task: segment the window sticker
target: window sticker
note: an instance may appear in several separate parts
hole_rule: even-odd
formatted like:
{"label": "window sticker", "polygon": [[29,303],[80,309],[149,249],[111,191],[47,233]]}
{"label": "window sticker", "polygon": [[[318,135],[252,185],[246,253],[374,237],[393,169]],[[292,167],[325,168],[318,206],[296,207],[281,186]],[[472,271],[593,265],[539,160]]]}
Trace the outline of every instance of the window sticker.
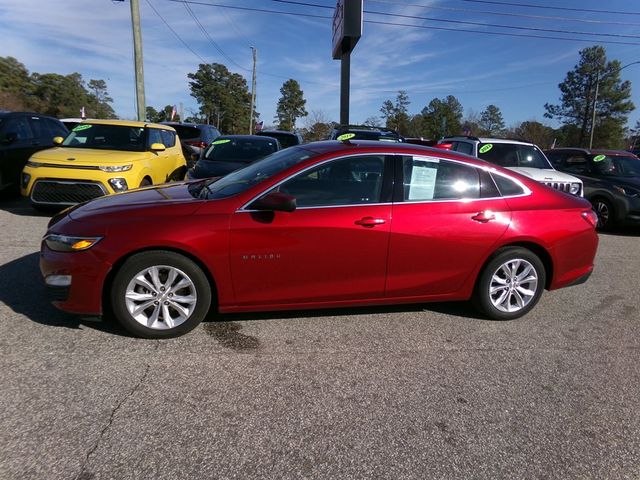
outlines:
{"label": "window sticker", "polygon": [[77,132],[89,129],[93,126],[89,124],[85,125],[83,125],[82,124],[75,127],[74,127],[72,131]]}
{"label": "window sticker", "polygon": [[213,142],[212,141],[212,145],[216,145],[228,143],[232,140],[228,139],[220,139],[222,140],[217,140]]}
{"label": "window sticker", "polygon": [[433,199],[434,194],[437,169],[437,164],[423,162],[417,163],[417,162],[413,164],[409,188],[408,200],[429,200]]}
{"label": "window sticker", "polygon": [[493,144],[485,144],[479,149],[479,153],[483,154],[488,152],[489,151],[493,148]]}
{"label": "window sticker", "polygon": [[598,162],[603,161],[606,157],[606,155],[601,154],[596,156],[595,156],[593,160],[594,162]]}

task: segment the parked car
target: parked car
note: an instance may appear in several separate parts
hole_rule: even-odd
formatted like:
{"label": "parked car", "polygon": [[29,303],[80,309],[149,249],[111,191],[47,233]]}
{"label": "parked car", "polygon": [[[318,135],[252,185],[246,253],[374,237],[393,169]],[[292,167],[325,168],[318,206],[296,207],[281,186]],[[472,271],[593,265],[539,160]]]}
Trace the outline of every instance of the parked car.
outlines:
{"label": "parked car", "polygon": [[605,230],[616,225],[635,224],[640,224],[640,158],[626,151],[577,148],[558,148],[545,151],[546,155],[557,169],[574,175],[582,180],[584,184],[585,198],[590,201],[598,216],[598,228]]}
{"label": "parked car", "polygon": [[200,155],[202,150],[206,148],[217,138],[221,135],[220,131],[212,125],[204,124],[173,122],[161,122],[161,124],[168,125],[174,128],[178,135],[182,144],[191,148],[185,151],[185,158],[189,154],[195,153]]}
{"label": "parked car", "polygon": [[21,182],[22,196],[29,197],[34,208],[68,206],[108,194],[121,192],[133,188],[183,179],[186,172],[186,164],[175,130],[169,126],[135,121],[109,120],[93,120],[83,122],[75,127],[66,138],[56,137],[58,147],[36,153],[29,159],[22,173]]}
{"label": "parked car", "polygon": [[287,148],[291,146],[298,145],[303,143],[303,139],[301,135],[297,132],[292,132],[281,130],[263,130],[256,132],[256,135],[269,137],[277,139],[280,144],[282,148]]}
{"label": "parked car", "polygon": [[20,175],[30,156],[39,151],[54,146],[53,137],[65,136],[68,132],[64,125],[56,118],[29,112],[14,112],[0,111],[0,192],[10,192],[17,195],[19,193]]}
{"label": "parked car", "polygon": [[404,138],[396,131],[392,129],[380,127],[375,127],[363,125],[349,125],[345,126],[340,126],[332,130],[328,139],[334,140],[346,134],[352,134],[351,139],[356,140],[370,140],[392,142],[404,142]]}
{"label": "parked car", "polygon": [[595,228],[597,217],[586,200],[550,189],[525,176],[454,152],[398,143],[354,141],[328,141],[289,147],[219,179],[169,184],[97,199],[65,211],[52,218],[42,244],[40,264],[45,283],[55,296],[54,305],[67,312],[98,316],[109,310],[130,333],[147,338],[167,338],[191,331],[212,309],[225,312],[321,308],[471,299],[488,318],[506,320],[521,317],[535,306],[545,288],[550,290],[582,283],[591,275],[598,239]]}
{"label": "parked car", "polygon": [[437,140],[434,140],[428,139],[421,137],[405,137],[405,142],[407,143],[432,147],[437,145]]}
{"label": "parked car", "polygon": [[279,150],[280,146],[277,140],[271,137],[251,135],[222,135],[209,146],[193,168],[189,169],[187,173],[187,179],[197,179],[223,176],[231,172],[244,167]]}
{"label": "parked car", "polygon": [[[536,145],[524,141],[509,139],[487,138],[481,138],[470,136],[449,136],[442,139],[439,144],[450,144],[451,150],[475,156],[489,162],[512,170],[527,176],[555,189],[579,196],[583,196],[583,188],[582,181],[574,176],[555,170],[543,153]],[[447,148],[443,145],[438,145],[442,148]]]}

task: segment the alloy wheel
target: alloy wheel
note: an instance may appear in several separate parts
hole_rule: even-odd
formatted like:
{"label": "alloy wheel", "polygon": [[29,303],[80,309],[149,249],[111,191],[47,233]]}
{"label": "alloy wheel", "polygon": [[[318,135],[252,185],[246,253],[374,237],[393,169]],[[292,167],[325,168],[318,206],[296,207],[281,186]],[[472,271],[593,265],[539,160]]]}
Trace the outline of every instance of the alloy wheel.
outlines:
{"label": "alloy wheel", "polygon": [[490,301],[495,308],[502,312],[512,313],[517,312],[525,308],[534,298],[536,294],[539,280],[538,273],[533,265],[528,261],[523,259],[515,258],[504,263],[497,268],[491,277],[489,288]]}

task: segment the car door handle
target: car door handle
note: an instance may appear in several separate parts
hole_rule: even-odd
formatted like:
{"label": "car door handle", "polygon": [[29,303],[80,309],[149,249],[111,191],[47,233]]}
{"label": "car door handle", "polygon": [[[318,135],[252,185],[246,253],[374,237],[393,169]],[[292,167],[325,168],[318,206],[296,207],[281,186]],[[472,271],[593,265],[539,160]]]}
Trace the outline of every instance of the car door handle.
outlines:
{"label": "car door handle", "polygon": [[358,225],[366,227],[373,227],[377,225],[385,224],[385,220],[381,218],[376,218],[368,216],[363,218],[359,220],[354,221],[356,225]]}
{"label": "car door handle", "polygon": [[496,218],[494,213],[489,211],[482,211],[471,217],[473,220],[482,223],[486,223],[495,219]]}

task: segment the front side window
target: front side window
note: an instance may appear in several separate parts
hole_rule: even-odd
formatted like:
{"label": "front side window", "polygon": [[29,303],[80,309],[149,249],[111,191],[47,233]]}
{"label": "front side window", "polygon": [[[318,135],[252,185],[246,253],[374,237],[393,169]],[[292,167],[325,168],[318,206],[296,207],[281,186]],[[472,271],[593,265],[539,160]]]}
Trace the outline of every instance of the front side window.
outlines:
{"label": "front side window", "polygon": [[147,148],[150,148],[152,144],[159,143],[164,144],[162,134],[162,130],[157,129],[153,128],[148,128],[147,131],[148,131]]}
{"label": "front side window", "polygon": [[552,169],[552,167],[542,152],[536,147],[532,145],[501,143],[480,143],[478,146],[478,157],[491,163],[504,167],[527,167],[545,169]]}
{"label": "front side window", "polygon": [[305,172],[287,181],[280,186],[280,191],[294,196],[298,207],[309,207],[351,205],[380,203],[381,197],[385,157],[380,155],[372,156],[356,156],[338,159],[321,165]]}
{"label": "front side window", "polygon": [[74,127],[61,146],[72,148],[84,148],[106,150],[133,151],[141,152],[145,150],[144,137],[144,128],[118,125],[107,125],[99,124],[81,123]]}
{"label": "front side window", "polygon": [[451,200],[480,198],[480,183],[477,169],[469,166],[432,157],[404,157],[403,162],[403,179],[404,201]]}

